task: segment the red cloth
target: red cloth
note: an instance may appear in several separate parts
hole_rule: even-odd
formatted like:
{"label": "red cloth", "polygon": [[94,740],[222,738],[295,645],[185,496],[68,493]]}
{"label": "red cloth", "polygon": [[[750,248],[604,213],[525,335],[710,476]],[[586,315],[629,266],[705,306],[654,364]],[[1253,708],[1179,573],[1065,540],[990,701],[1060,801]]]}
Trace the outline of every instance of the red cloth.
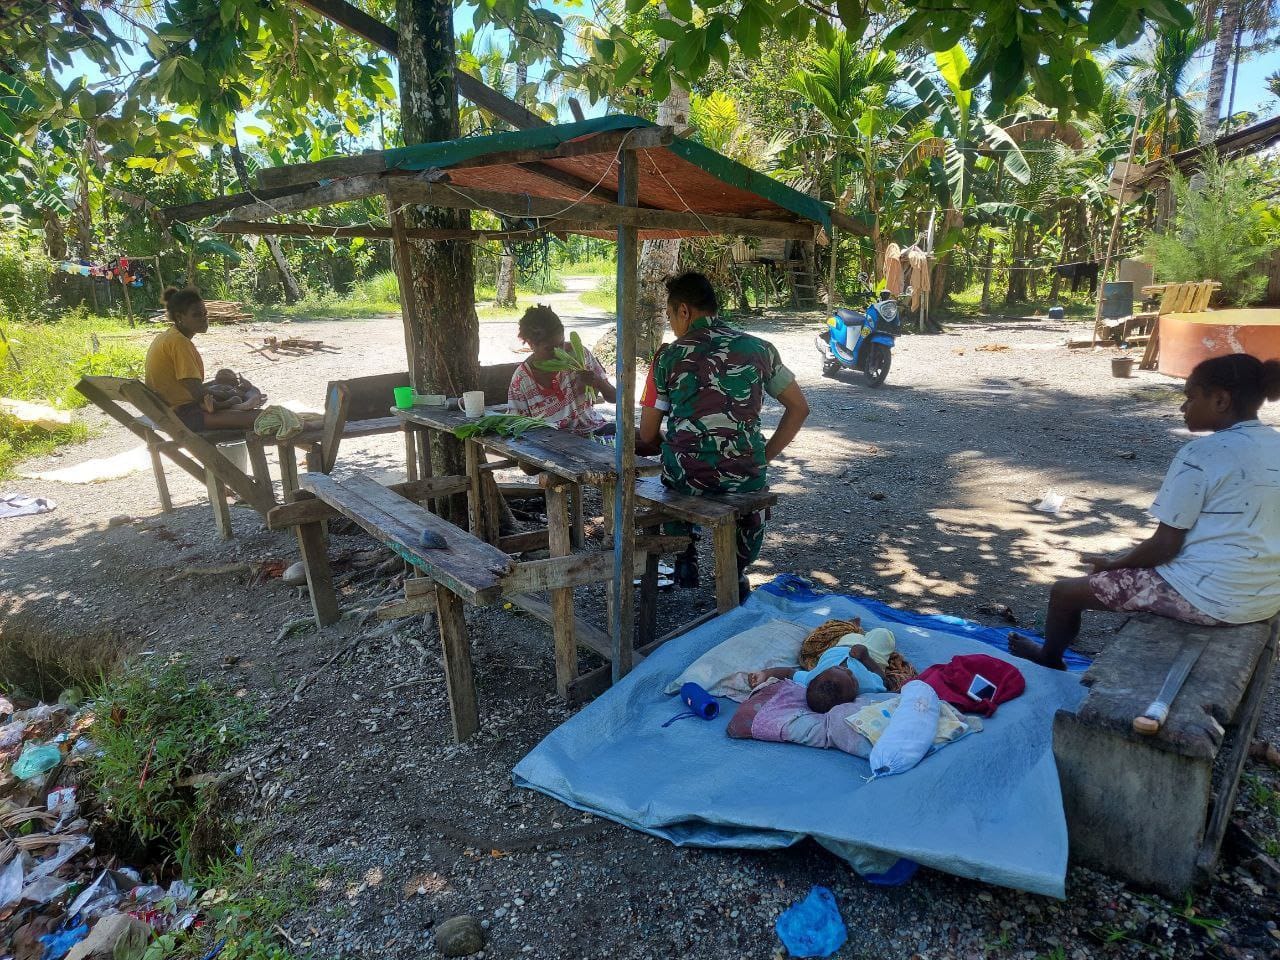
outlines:
{"label": "red cloth", "polygon": [[[940,698],[963,712],[978,713],[988,717],[994,714],[998,704],[1019,697],[1025,690],[1025,680],[1017,668],[1003,660],[984,654],[954,656],[948,663],[931,665],[916,678],[930,685]],[[975,676],[979,674],[996,686],[995,692],[990,698],[978,701],[967,695]]]}

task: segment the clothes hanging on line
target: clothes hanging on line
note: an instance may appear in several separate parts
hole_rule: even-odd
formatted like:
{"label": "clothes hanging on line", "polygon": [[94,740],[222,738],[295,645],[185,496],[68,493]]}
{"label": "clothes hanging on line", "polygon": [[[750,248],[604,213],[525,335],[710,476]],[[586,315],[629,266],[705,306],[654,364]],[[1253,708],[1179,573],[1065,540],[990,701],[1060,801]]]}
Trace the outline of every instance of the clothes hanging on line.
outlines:
{"label": "clothes hanging on line", "polygon": [[885,249],[882,270],[888,292],[896,299],[901,297],[904,289],[904,273],[902,263],[902,249],[894,242],[890,242]]}

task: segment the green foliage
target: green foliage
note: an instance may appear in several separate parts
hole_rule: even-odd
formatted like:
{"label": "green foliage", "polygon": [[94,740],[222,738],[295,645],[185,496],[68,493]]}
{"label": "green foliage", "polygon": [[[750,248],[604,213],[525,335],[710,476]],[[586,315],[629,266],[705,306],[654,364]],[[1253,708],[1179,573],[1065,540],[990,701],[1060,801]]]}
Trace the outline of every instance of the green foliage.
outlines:
{"label": "green foliage", "polygon": [[224,941],[219,960],[288,960],[295,956],[278,935],[275,928],[312,903],[321,871],[289,856],[270,866],[259,865],[247,850],[242,856],[214,860],[198,872],[193,881],[196,888],[212,891],[204,906],[205,926],[185,932],[164,934],[150,944],[142,960],[193,960],[207,956],[210,950]]}
{"label": "green foliage", "polygon": [[1260,174],[1259,167],[1247,161],[1224,162],[1209,154],[1202,167],[1203,184],[1196,190],[1187,178],[1175,174],[1172,184],[1178,207],[1171,231],[1150,238],[1146,255],[1154,265],[1157,279],[1174,282],[1213,279],[1222,283],[1222,297],[1230,303],[1241,305],[1255,301],[1265,288],[1266,276],[1258,270],[1259,263],[1280,245],[1280,232],[1269,198],[1273,189]]}
{"label": "green foliage", "polygon": [[547,421],[539,417],[534,417],[500,414],[493,414],[480,417],[454,429],[455,435],[459,440],[486,434],[494,434],[510,438],[518,438],[530,430],[552,426]]}
{"label": "green foliage", "polygon": [[[49,311],[49,287],[52,265],[44,253],[22,246],[12,236],[0,235],[0,323],[35,320],[45,317]],[[0,341],[0,354],[5,349]]]}
{"label": "green foliage", "polygon": [[246,704],[206,681],[194,679],[180,661],[171,661],[163,665],[135,664],[104,682],[93,699],[93,722],[87,734],[99,750],[86,763],[86,782],[100,806],[103,825],[156,852],[173,853],[189,872],[203,851],[193,841],[202,823],[211,817],[212,790],[192,780],[217,768],[245,741],[254,716]]}
{"label": "green foliage", "polygon": [[0,340],[0,396],[51,403],[64,408],[81,407],[88,401],[73,388],[82,375],[139,376],[142,370],[145,357],[146,332],[133,330],[116,320],[91,316],[82,310],[68,312],[59,320],[42,323],[3,325],[3,330],[8,341],[8,351]]}
{"label": "green foliage", "polygon": [[399,306],[400,296],[398,279],[392,270],[381,271],[354,284],[349,295],[351,300]]}
{"label": "green foliage", "polygon": [[611,312],[616,311],[617,287],[617,279],[615,274],[602,276],[593,289],[583,293],[580,298],[583,303],[593,307]]}

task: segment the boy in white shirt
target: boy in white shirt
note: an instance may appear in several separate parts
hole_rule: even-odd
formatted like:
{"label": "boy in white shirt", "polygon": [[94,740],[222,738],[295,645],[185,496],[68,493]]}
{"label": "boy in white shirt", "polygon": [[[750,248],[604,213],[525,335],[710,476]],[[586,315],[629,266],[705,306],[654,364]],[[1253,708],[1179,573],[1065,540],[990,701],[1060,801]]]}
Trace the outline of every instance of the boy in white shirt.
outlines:
{"label": "boy in white shirt", "polygon": [[1261,361],[1245,353],[1203,360],[1186,381],[1182,410],[1188,430],[1210,434],[1187,442],[1178,453],[1149,512],[1160,522],[1153,536],[1119,556],[1087,555],[1082,559],[1094,569],[1090,576],[1060,580],[1051,588],[1043,646],[1016,634],[1010,636],[1010,652],[1052,668],[1065,669],[1062,654],[1078,635],[1083,610],[1148,612],[1193,624],[1211,626],[1264,621],[1280,612],[1280,431],[1259,423],[1258,414],[1263,402],[1280,400],[1280,360]]}

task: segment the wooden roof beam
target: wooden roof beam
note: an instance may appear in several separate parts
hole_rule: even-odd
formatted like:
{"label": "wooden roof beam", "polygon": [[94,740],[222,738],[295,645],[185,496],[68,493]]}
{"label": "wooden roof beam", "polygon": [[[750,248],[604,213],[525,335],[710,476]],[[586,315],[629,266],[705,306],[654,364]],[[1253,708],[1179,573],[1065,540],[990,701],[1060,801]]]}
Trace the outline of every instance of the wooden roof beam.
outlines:
{"label": "wooden roof beam", "polygon": [[818,225],[807,221],[777,221],[618,206],[584,201],[570,205],[564,201],[427,182],[421,179],[397,178],[386,181],[388,196],[395,205],[408,203],[455,209],[487,209],[510,216],[548,219],[555,221],[546,225],[552,230],[569,229],[560,220],[570,221],[576,231],[597,224],[612,226],[625,225],[641,229],[676,230],[702,234],[728,234],[814,241]]}
{"label": "wooden roof beam", "polygon": [[[590,137],[543,148],[531,148],[497,151],[453,164],[447,170],[533,162],[617,153],[621,149],[646,149],[662,147],[670,143],[673,136],[671,127],[640,127],[627,130],[607,131]],[[386,158],[389,151],[370,151],[359,155],[334,157],[314,162],[261,169],[257,176],[259,184],[266,188],[277,188],[288,185],[380,172],[388,169]]]}
{"label": "wooden roof beam", "polygon": [[[392,229],[388,227],[364,226],[331,226],[312,224],[273,223],[257,221],[227,220],[214,225],[212,229],[216,233],[234,235],[293,236],[325,238],[344,238],[357,237],[382,240],[392,239]],[[404,231],[407,238],[427,240],[466,239],[520,239],[533,237],[545,232],[542,228],[527,230],[493,230],[454,228],[409,228]]]}
{"label": "wooden roof beam", "polygon": [[[366,175],[331,182],[320,186],[296,185],[276,191],[253,191],[165,209],[165,215],[170,220],[191,221],[235,209],[240,220],[252,221],[323,206],[374,196],[385,192],[381,175]],[[265,200],[266,194],[277,194]]]}
{"label": "wooden roof beam", "polygon": [[[347,29],[394,56],[398,57],[398,31],[364,12],[345,0],[294,0],[298,4]],[[455,67],[454,80],[458,92],[477,106],[521,129],[528,129],[548,125],[546,121],[523,106],[511,100],[473,76]]]}

